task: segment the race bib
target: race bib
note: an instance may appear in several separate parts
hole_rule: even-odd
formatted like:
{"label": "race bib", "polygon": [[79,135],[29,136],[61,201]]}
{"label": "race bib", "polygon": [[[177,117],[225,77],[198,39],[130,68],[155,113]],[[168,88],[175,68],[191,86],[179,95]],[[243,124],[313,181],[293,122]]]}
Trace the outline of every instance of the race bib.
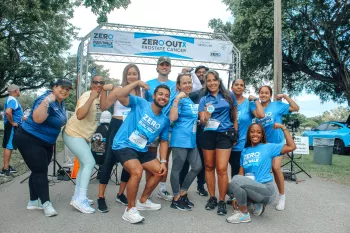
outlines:
{"label": "race bib", "polygon": [[131,110],[127,111],[123,111],[122,114],[122,118],[124,122],[125,120],[128,115],[130,111]]}
{"label": "race bib", "polygon": [[218,120],[214,119],[209,119],[209,120],[206,125],[204,129],[204,131],[216,131],[220,124],[220,122]]}
{"label": "race bib", "polygon": [[141,134],[136,130],[129,136],[129,141],[131,142],[137,147],[141,149],[144,149],[147,143],[147,138]]}

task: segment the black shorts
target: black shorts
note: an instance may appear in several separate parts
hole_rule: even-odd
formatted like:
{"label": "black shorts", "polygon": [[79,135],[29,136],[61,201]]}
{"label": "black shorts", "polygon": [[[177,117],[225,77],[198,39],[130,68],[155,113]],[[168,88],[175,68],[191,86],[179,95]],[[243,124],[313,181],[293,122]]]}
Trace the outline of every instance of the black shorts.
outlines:
{"label": "black shorts", "polygon": [[5,126],[4,124],[4,129],[3,142],[2,147],[11,150],[17,150],[17,147],[13,141],[14,135],[17,128],[18,127],[13,127],[10,122],[6,122]]}
{"label": "black shorts", "polygon": [[231,149],[233,146],[233,141],[230,136],[226,135],[226,132],[207,131],[203,131],[199,136],[198,140],[199,144],[199,147],[206,150],[225,149]]}
{"label": "black shorts", "polygon": [[118,162],[119,162],[123,165],[126,161],[134,159],[138,159],[140,162],[142,164],[153,160],[156,159],[156,154],[153,153],[149,151],[145,152],[139,152],[133,149],[129,148],[122,148],[124,149],[114,150],[113,149],[113,154],[116,158]]}

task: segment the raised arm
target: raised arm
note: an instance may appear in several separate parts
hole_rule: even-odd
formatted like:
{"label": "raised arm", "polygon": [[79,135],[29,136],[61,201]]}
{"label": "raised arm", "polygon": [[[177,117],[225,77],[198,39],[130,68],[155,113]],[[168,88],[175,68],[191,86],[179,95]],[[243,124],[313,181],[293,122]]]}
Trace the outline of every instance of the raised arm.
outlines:
{"label": "raised arm", "polygon": [[87,115],[92,104],[96,98],[98,98],[100,93],[99,92],[95,90],[91,90],[90,95],[90,96],[83,106],[82,106],[77,110],[76,115],[78,120],[80,120],[84,119]]}
{"label": "raised arm", "polygon": [[289,104],[290,105],[289,110],[290,112],[294,112],[299,111],[299,107],[294,100],[291,99],[288,95],[284,94],[278,94],[276,97],[277,100],[281,100],[279,99],[284,98]]}
{"label": "raised arm", "polygon": [[249,94],[248,100],[250,101],[254,101],[256,108],[253,112],[252,112],[255,117],[258,118],[264,118],[265,115],[263,106],[261,104],[259,100],[260,99],[254,96],[250,95]]}
{"label": "raised arm", "polygon": [[180,92],[176,97],[173,102],[171,107],[170,114],[169,118],[171,122],[173,122],[177,120],[178,118],[178,107],[179,103],[182,98],[186,97],[186,94],[184,92]]}
{"label": "raised arm", "polygon": [[[116,95],[114,90],[113,89],[113,84],[108,84],[104,85],[100,95],[100,107],[101,111],[104,111],[108,109],[111,105],[115,103],[116,99]],[[110,91],[110,92],[107,96],[107,92]]]}
{"label": "raised arm", "polygon": [[286,126],[283,125],[279,123],[275,123],[274,125],[274,129],[281,129],[283,131],[285,139],[286,139],[286,145],[284,145],[282,149],[280,154],[285,154],[294,151],[296,149],[296,145]]}
{"label": "raised arm", "polygon": [[129,96],[130,92],[138,86],[146,90],[149,90],[149,86],[144,82],[140,80],[138,80],[122,88],[118,88],[116,91],[116,96],[117,96],[116,100],[118,100],[123,106],[127,106],[129,103]]}
{"label": "raised arm", "polygon": [[34,123],[40,124],[44,122],[47,118],[49,114],[48,113],[48,109],[50,105],[51,102],[55,102],[56,100],[55,94],[51,93],[43,99],[39,106],[33,111],[33,115],[32,115]]}

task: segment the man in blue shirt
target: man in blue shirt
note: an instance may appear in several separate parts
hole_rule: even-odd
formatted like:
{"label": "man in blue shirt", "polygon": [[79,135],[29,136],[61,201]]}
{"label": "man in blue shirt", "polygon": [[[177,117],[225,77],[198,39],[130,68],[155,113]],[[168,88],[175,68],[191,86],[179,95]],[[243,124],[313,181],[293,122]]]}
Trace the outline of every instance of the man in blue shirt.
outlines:
{"label": "man in blue shirt", "polygon": [[[170,90],[168,86],[164,85],[157,86],[152,97],[153,101],[150,103],[140,97],[128,94],[134,89],[139,86],[145,89],[149,89],[148,85],[139,80],[128,85],[118,91],[117,98],[121,104],[132,109],[121,126],[113,141],[113,153],[117,159],[130,174],[130,178],[127,184],[127,191],[128,205],[122,217],[125,220],[131,223],[135,223],[143,221],[144,217],[140,215],[139,210],[159,210],[162,205],[154,203],[148,199],[153,190],[155,189],[162,177],[167,171],[166,162],[168,147],[168,135],[170,122],[168,118],[161,110],[168,104],[170,96]],[[135,202],[140,180],[144,169],[149,173],[145,188],[140,199]],[[149,144],[159,136],[160,138],[160,161],[156,159],[156,154],[148,150]]]}
{"label": "man in blue shirt", "polygon": [[10,176],[10,173],[15,173],[17,172],[14,168],[9,165],[11,156],[12,155],[12,151],[17,149],[13,142],[13,138],[15,131],[22,122],[23,115],[23,111],[21,106],[17,99],[20,95],[20,91],[17,85],[12,84],[8,88],[8,92],[9,96],[6,99],[4,105],[5,114],[4,115],[4,135],[3,139],[4,157],[4,166],[0,172],[0,176]]}

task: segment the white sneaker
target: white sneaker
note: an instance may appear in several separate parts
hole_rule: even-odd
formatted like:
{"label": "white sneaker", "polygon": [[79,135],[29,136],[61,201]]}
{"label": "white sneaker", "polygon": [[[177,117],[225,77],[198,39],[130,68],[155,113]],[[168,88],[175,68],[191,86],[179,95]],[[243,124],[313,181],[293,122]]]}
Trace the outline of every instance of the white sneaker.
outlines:
{"label": "white sneaker", "polygon": [[173,197],[168,191],[164,190],[165,191],[158,190],[157,197],[164,200],[169,201],[171,202],[173,199]]}
{"label": "white sneaker", "polygon": [[57,213],[53,207],[50,201],[46,201],[43,205],[43,208],[45,216],[49,217],[56,216],[57,214]]}
{"label": "white sneaker", "polygon": [[[72,198],[70,202],[70,205],[73,206],[73,202],[75,199],[75,198],[73,195]],[[94,204],[94,201],[90,199],[88,199],[89,204],[92,205]]]}
{"label": "white sneaker", "polygon": [[135,223],[141,222],[145,220],[145,218],[144,217],[140,215],[139,210],[138,212],[137,208],[134,207],[129,210],[126,209],[128,208],[126,208],[124,213],[122,217],[122,219],[129,222],[134,224]]}
{"label": "white sneaker", "polygon": [[276,205],[276,210],[281,211],[283,211],[285,208],[285,198],[280,198],[277,207]]}
{"label": "white sneaker", "polygon": [[227,222],[236,224],[240,223],[244,223],[252,221],[251,220],[249,212],[245,213],[243,213],[240,211],[235,211],[231,216],[226,219]]}
{"label": "white sneaker", "polygon": [[147,199],[145,203],[141,203],[138,199],[136,202],[136,206],[137,210],[157,210],[161,209],[161,204],[158,204],[154,203],[149,199]]}
{"label": "white sneaker", "polygon": [[95,212],[95,209],[91,208],[89,203],[88,200],[89,199],[85,199],[81,200],[77,199],[73,201],[72,205],[81,212],[87,214],[91,214]]}
{"label": "white sneaker", "polygon": [[40,200],[41,199],[36,199],[38,200],[30,201],[28,202],[27,207],[28,210],[43,209],[43,206]]}

